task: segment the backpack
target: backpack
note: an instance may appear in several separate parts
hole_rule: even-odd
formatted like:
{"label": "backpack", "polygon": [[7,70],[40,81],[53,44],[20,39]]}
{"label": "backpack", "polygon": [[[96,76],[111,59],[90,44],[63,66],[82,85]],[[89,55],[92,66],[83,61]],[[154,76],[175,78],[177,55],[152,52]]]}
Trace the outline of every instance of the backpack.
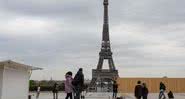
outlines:
{"label": "backpack", "polygon": [[170,98],[174,98],[174,96],[171,90],[168,94],[169,99]]}

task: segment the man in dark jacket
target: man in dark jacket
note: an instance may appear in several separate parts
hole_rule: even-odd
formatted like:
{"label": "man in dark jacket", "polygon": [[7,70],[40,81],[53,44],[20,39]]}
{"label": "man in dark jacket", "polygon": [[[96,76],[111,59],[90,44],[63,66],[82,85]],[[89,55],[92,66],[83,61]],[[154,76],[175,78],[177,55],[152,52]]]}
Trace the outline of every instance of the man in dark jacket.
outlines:
{"label": "man in dark jacket", "polygon": [[75,95],[74,94],[74,99],[80,99],[81,92],[83,91],[84,85],[84,77],[83,70],[81,67],[75,76],[72,83],[74,87],[74,91]]}
{"label": "man in dark jacket", "polygon": [[141,81],[138,81],[136,86],[135,87],[135,95],[136,99],[141,99],[142,95],[142,88]]}
{"label": "man in dark jacket", "polygon": [[146,83],[141,84],[143,85],[142,91],[142,95],[143,99],[147,99],[148,93],[148,89],[146,85]]}

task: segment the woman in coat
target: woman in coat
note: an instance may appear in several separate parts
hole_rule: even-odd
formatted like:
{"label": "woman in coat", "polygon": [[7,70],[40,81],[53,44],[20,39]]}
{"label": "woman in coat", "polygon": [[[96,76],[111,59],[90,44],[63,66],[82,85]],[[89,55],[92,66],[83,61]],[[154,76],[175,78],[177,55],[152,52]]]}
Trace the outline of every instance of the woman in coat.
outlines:
{"label": "woman in coat", "polygon": [[73,88],[72,81],[73,80],[72,76],[72,72],[67,72],[65,76],[66,79],[65,84],[65,90],[66,94],[67,94],[65,99],[69,99],[68,98],[72,99]]}

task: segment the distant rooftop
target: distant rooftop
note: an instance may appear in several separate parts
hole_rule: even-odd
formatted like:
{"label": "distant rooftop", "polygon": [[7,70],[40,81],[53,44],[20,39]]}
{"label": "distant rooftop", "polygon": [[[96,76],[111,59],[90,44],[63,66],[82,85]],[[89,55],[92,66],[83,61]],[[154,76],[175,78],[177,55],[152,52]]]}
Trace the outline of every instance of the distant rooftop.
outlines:
{"label": "distant rooftop", "polygon": [[26,68],[32,70],[42,70],[43,68],[36,67],[28,65],[27,65],[20,63],[10,60],[5,60],[7,61],[1,61],[0,63],[0,67],[3,66],[7,66],[20,67]]}

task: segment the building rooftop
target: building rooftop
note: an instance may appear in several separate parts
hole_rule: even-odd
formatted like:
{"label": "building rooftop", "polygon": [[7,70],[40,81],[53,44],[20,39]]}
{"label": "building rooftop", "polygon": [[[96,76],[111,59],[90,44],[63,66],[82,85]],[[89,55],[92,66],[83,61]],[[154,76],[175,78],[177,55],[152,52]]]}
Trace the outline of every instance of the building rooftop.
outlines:
{"label": "building rooftop", "polygon": [[28,65],[27,65],[20,63],[10,60],[5,60],[7,61],[1,61],[0,63],[0,67],[4,67],[2,66],[6,67],[7,66],[13,68],[20,68],[18,67],[25,68],[31,70],[42,70],[43,68],[36,67]]}

